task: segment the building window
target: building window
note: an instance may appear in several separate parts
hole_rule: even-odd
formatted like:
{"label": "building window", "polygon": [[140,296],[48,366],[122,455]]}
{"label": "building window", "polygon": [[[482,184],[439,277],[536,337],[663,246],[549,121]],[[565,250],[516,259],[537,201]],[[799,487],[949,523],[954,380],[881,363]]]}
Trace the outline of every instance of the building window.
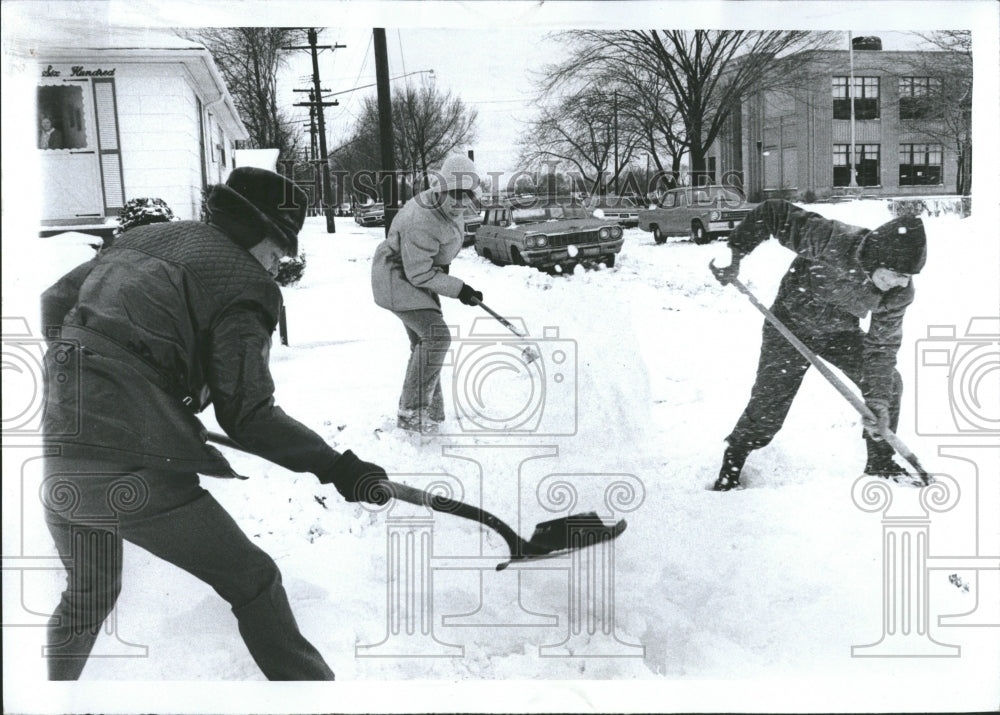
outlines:
{"label": "building window", "polygon": [[[880,186],[880,149],[878,144],[856,144],[857,160],[855,168],[856,172],[856,182],[858,186]],[[850,186],[850,173],[851,165],[849,144],[833,144],[833,186],[838,187]]]}
{"label": "building window", "polygon": [[41,86],[37,88],[38,133],[36,139],[37,148],[46,150],[77,149],[88,149],[87,131],[85,126],[83,110],[83,88],[79,85],[72,86]]}
{"label": "building window", "polygon": [[941,144],[900,144],[899,169],[899,186],[915,186],[942,185],[942,175],[943,153]]}
{"label": "building window", "polygon": [[928,77],[901,77],[899,81],[899,119],[924,119],[930,114],[934,97],[940,97],[941,91],[941,79]]}
{"label": "building window", "polygon": [[[878,77],[854,77],[854,113],[856,120],[876,119],[880,117],[879,104],[879,93],[880,83]],[[833,110],[833,119],[851,119],[851,108],[848,90],[850,78],[845,76],[834,76],[832,80]]]}

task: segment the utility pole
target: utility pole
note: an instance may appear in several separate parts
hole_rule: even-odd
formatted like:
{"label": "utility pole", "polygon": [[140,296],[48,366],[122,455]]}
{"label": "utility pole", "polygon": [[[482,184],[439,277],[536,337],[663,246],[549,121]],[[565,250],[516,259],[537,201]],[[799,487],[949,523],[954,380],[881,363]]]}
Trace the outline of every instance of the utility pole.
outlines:
{"label": "utility pole", "polygon": [[376,67],[376,72],[382,171],[380,182],[385,215],[384,223],[386,236],[388,234],[392,221],[398,211],[398,188],[395,169],[391,98],[389,84],[389,74],[385,28],[373,28],[373,45]]}
{"label": "utility pole", "polygon": [[850,155],[849,164],[850,168],[849,185],[850,188],[857,188],[856,173],[856,158],[855,115],[855,102],[854,98],[855,88],[853,44],[852,32],[848,31],[849,55],[849,83],[848,94],[850,105]]}
{"label": "utility pole", "polygon": [[[316,120],[316,95],[314,88],[307,89],[293,89],[292,92],[309,92],[309,118],[310,146],[307,162],[313,167],[317,166],[318,155],[317,136],[318,132]],[[314,215],[318,215],[323,205],[323,199],[321,173],[313,171],[313,186],[314,194],[313,205]]]}
{"label": "utility pole", "polygon": [[322,182],[324,211],[328,233],[335,233],[335,224],[332,192],[330,182],[330,172],[327,151],[324,106],[335,106],[339,104],[336,100],[329,102],[322,101],[322,90],[320,84],[320,79],[318,61],[318,50],[327,49],[333,50],[346,47],[345,45],[335,44],[331,46],[317,46],[317,31],[313,28],[309,28],[307,34],[309,45],[282,48],[288,50],[310,50],[311,54],[313,71],[312,75],[314,98],[309,103],[296,103],[296,106],[308,106],[315,108],[318,125],[319,142]]}

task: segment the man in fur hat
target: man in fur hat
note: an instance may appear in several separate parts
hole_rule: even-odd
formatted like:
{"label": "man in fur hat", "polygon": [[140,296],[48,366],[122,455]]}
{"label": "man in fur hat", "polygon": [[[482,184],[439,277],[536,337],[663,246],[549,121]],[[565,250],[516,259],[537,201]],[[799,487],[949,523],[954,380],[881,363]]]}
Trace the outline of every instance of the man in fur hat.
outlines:
{"label": "man in fur hat", "polygon": [[[732,254],[730,266],[712,269],[717,279],[724,285],[738,276],[741,259],[772,235],[798,254],[782,281],[771,311],[809,348],[833,364],[859,386],[867,404],[883,428],[897,429],[903,380],[896,369],[896,356],[901,345],[903,316],[915,297],[911,276],[919,272],[926,261],[926,239],[922,221],[913,217],[896,218],[873,231],[822,217],[783,200],[768,200],[759,205],[733,230],[728,241]],[[749,402],[730,435],[714,490],[725,491],[740,487],[740,474],[750,452],[769,444],[782,425],[810,363],[770,323],[765,321],[758,371]],[[877,436],[876,425],[867,423],[864,434],[868,457],[864,473],[901,481],[907,473],[893,458],[893,448]],[[861,331],[860,319],[872,313],[868,332]]]}
{"label": "man in fur hat", "polygon": [[229,602],[249,652],[268,680],[333,680],[334,674],[297,627],[275,561],[249,539],[220,504],[199,485],[199,475],[237,476],[219,451],[206,444],[206,433],[195,414],[211,404],[224,432],[249,451],[293,471],[314,473],[322,484],[332,483],[347,501],[383,501],[374,484],[385,477],[385,470],[346,451],[339,454],[314,432],[284,413],[274,402],[268,352],[283,298],[272,277],[282,256],[295,255],[308,201],[303,191],[280,175],[252,167],[233,170],[226,184],[214,186],[207,199],[208,222],[170,221],[132,228],[95,259],[75,268],[42,295],[43,324],[51,342],[46,357],[44,435],[53,456],[46,460],[44,490],[47,524],[70,577],[48,629],[49,678],[77,680],[121,588],[123,538],[198,577]]}

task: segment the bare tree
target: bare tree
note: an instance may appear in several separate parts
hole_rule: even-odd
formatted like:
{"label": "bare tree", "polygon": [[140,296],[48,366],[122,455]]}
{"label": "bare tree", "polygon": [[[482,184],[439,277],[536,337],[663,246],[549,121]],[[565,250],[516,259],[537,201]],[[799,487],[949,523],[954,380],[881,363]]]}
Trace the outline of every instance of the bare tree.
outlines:
{"label": "bare tree", "polygon": [[629,163],[642,137],[624,112],[617,119],[620,151],[618,165],[610,172],[615,146],[615,119],[612,95],[615,89],[591,89],[561,98],[556,104],[542,107],[537,118],[528,124],[519,141],[519,163],[528,166],[547,165],[567,165],[574,168],[586,182],[591,192],[603,192],[609,177],[614,180]]}
{"label": "bare tree", "polygon": [[[397,167],[408,174],[408,180],[414,191],[418,185],[428,188],[428,172],[440,165],[447,156],[458,148],[475,141],[478,112],[450,92],[441,93],[433,83],[426,83],[418,87],[408,86],[394,90],[392,101],[395,158]],[[378,133],[378,110],[376,98],[370,97],[365,99],[353,132],[345,143],[330,153],[333,167],[352,175],[373,171],[379,166],[380,148]]]}
{"label": "bare tree", "polygon": [[683,136],[678,136],[671,123],[660,122],[659,131],[667,130],[673,151],[683,148],[688,151],[693,172],[698,176],[705,170],[705,156],[732,112],[738,109],[742,98],[761,89],[770,69],[782,54],[822,46],[829,42],[828,34],[797,31],[734,31],[624,30],[620,31],[574,30],[557,35],[571,47],[570,57],[550,72],[543,89],[552,92],[568,80],[582,78],[591,85],[612,73],[620,73],[627,67],[644,80],[646,86],[655,90],[659,79],[663,88],[658,92],[656,106],[664,107],[663,120],[675,113],[683,127]]}
{"label": "bare tree", "polygon": [[205,28],[182,32],[183,36],[202,43],[211,52],[233,98],[235,106],[249,133],[246,148],[279,148],[279,160],[295,160],[303,133],[297,119],[291,119],[286,109],[279,108],[277,92],[277,74],[286,59],[282,47],[295,43],[298,31],[288,28],[245,27],[241,28]]}
{"label": "bare tree", "polygon": [[920,61],[913,66],[913,73],[936,79],[926,94],[914,98],[919,103],[916,108],[921,116],[925,134],[955,149],[958,159],[956,182],[956,193],[967,196],[971,194],[972,171],[972,122],[971,117],[973,82],[973,66],[971,30],[949,30],[917,35],[940,51],[924,53]]}

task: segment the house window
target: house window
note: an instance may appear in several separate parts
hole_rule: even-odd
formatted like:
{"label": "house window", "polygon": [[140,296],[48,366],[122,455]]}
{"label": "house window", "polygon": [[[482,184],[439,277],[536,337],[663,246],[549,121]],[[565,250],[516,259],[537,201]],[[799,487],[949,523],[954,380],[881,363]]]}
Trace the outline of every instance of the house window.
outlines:
{"label": "house window", "polygon": [[[856,144],[857,159],[855,169],[857,186],[880,186],[880,149],[878,144]],[[851,165],[849,144],[834,144],[833,149],[833,186],[838,187],[845,187],[850,185],[850,175]]]}
{"label": "house window", "polygon": [[924,119],[931,113],[933,98],[941,96],[941,79],[929,77],[901,77],[899,81],[899,119]]}
{"label": "house window", "polygon": [[37,100],[38,122],[36,142],[38,148],[47,150],[78,149],[88,148],[87,131],[84,125],[83,104],[83,88],[79,85],[72,86],[41,86],[37,88]]}
{"label": "house window", "polygon": [[[880,118],[879,103],[879,93],[880,83],[878,77],[854,77],[854,118],[859,120],[872,119]],[[850,78],[845,76],[834,76],[832,80],[833,110],[833,119],[851,119],[851,108],[848,90]]]}
{"label": "house window", "polygon": [[943,153],[941,144],[900,144],[899,169],[899,186],[908,186],[942,185],[942,176]]}

